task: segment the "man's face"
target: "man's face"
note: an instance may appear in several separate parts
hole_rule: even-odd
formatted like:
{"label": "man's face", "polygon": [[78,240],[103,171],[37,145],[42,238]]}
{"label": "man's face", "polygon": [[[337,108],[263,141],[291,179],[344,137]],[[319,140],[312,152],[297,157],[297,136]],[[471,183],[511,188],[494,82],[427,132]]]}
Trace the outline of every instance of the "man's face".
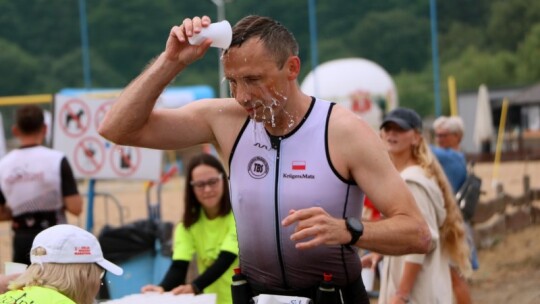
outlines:
{"label": "man's face", "polygon": [[232,47],[222,58],[226,78],[229,82],[231,94],[253,119],[260,122],[273,123],[276,118],[280,118],[283,108],[287,101],[289,92],[288,87],[289,80],[285,69],[277,66],[275,59],[271,56],[258,39],[252,38],[244,43],[241,47]]}
{"label": "man's face", "polygon": [[459,145],[461,140],[460,135],[456,133],[452,133],[452,132],[446,129],[440,128],[436,129],[435,130],[435,137],[437,145],[443,148],[457,148]]}

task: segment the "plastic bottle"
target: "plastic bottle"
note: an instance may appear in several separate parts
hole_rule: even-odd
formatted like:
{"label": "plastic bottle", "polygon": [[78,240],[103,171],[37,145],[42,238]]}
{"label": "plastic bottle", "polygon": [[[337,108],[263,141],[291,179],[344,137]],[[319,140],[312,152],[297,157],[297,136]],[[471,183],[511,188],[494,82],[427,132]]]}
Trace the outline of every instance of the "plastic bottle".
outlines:
{"label": "plastic bottle", "polygon": [[323,276],[323,280],[320,284],[316,295],[315,304],[335,304],[339,303],[338,300],[338,293],[336,288],[332,279],[332,274],[324,273]]}
{"label": "plastic bottle", "polygon": [[251,290],[247,281],[247,277],[242,273],[240,268],[234,268],[234,274],[232,278],[232,283],[231,288],[232,298],[233,304],[249,304],[252,298],[252,294]]}

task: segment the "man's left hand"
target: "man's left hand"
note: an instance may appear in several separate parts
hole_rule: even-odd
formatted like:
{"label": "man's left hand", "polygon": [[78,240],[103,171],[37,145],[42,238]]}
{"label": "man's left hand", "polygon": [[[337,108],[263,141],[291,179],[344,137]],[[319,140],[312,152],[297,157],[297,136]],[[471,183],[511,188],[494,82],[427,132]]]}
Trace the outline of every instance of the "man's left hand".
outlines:
{"label": "man's left hand", "polygon": [[289,215],[282,220],[282,225],[286,227],[296,223],[295,230],[290,239],[297,242],[295,246],[298,249],[307,249],[322,245],[340,245],[348,243],[351,239],[351,235],[346,228],[345,219],[334,218],[323,209],[319,207],[314,207],[299,210],[290,210]]}

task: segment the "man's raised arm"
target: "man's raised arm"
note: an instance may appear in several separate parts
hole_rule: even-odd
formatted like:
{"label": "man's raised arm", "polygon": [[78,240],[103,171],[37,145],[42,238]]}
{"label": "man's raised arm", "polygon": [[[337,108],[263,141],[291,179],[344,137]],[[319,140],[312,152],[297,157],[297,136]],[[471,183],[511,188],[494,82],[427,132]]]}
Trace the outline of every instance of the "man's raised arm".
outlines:
{"label": "man's raised arm", "polygon": [[174,137],[179,134],[171,129],[171,123],[174,119],[174,111],[152,111],[156,101],[167,85],[186,67],[203,56],[210,46],[211,41],[207,40],[200,45],[190,45],[187,38],[210,24],[210,20],[208,17],[185,19],[182,25],[172,27],[166,45],[165,51],[158,56],[141,74],[128,85],[108,112],[99,129],[99,134],[115,143],[165,149],[174,147]]}

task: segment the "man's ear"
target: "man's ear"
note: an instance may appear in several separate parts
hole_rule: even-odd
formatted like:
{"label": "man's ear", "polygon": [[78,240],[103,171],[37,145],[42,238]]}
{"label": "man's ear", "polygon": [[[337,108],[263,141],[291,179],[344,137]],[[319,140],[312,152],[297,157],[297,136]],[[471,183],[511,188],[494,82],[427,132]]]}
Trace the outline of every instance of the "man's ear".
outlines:
{"label": "man's ear", "polygon": [[297,79],[300,72],[301,65],[299,56],[290,56],[287,60],[285,66],[287,69],[288,75],[288,79],[291,80],[295,80]]}
{"label": "man's ear", "polygon": [[11,129],[12,133],[15,137],[19,137],[21,134],[20,129],[15,125],[13,125]]}
{"label": "man's ear", "polygon": [[42,135],[45,136],[46,136],[48,128],[47,124],[43,124],[41,131]]}

